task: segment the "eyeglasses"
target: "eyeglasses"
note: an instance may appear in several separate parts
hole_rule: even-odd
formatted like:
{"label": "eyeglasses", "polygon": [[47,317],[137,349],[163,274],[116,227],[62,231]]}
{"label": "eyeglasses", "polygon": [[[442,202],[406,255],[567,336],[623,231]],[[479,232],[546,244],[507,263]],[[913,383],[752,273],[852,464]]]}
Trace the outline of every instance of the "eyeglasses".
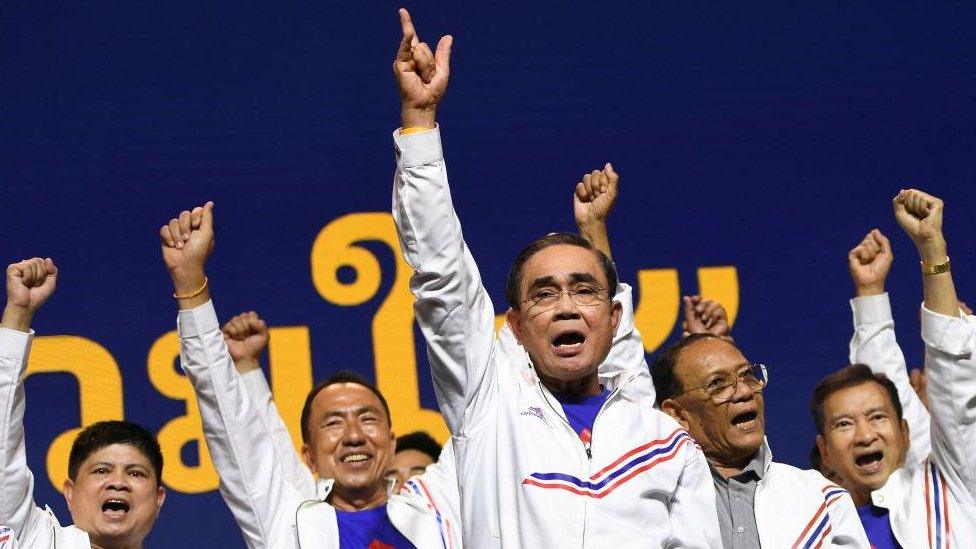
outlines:
{"label": "eyeglasses", "polygon": [[724,375],[716,378],[704,385],[687,390],[672,397],[673,399],[696,390],[702,390],[708,398],[718,404],[726,403],[732,399],[736,391],[737,384],[741,381],[755,391],[761,391],[768,383],[767,365],[759,363],[753,363],[746,371],[737,376],[729,377]]}
{"label": "eyeglasses", "polygon": [[564,290],[559,290],[552,288],[543,288],[538,290],[528,298],[522,300],[522,303],[531,303],[530,308],[541,307],[544,311],[555,307],[564,293],[568,294],[571,301],[578,306],[594,306],[606,300],[603,293],[606,289],[598,286],[583,284]]}

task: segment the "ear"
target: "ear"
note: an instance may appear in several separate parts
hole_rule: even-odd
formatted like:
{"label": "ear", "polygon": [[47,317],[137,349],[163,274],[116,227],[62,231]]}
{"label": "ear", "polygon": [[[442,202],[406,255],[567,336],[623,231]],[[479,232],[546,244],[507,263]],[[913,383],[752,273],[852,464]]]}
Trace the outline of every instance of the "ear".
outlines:
{"label": "ear", "polygon": [[826,441],[822,435],[818,434],[816,438],[816,444],[820,453],[823,464],[829,468],[835,470],[831,462],[827,448]]}
{"label": "ear", "polygon": [[313,459],[313,453],[307,442],[302,445],[301,451],[303,460],[306,466],[310,469],[314,476],[318,476],[318,472]]}
{"label": "ear", "polygon": [[622,316],[622,304],[618,301],[612,301],[611,322],[612,320],[613,333],[615,334],[621,318]]}
{"label": "ear", "polygon": [[163,486],[159,486],[157,490],[157,513],[160,511],[166,498],[166,491]]}
{"label": "ear", "polygon": [[684,430],[688,431],[689,427],[689,423],[686,412],[675,399],[669,399],[664,400],[661,404],[661,410],[678,421]]}
{"label": "ear", "polygon": [[73,489],[73,481],[69,478],[65,480],[63,487],[63,491],[66,502],[69,509],[69,515],[72,511]]}
{"label": "ear", "polygon": [[517,341],[522,345],[521,330],[521,312],[509,307],[506,313],[506,322],[513,333]]}
{"label": "ear", "polygon": [[907,451],[911,441],[910,436],[910,428],[907,420],[903,418],[901,421],[900,429],[905,442],[904,446]]}

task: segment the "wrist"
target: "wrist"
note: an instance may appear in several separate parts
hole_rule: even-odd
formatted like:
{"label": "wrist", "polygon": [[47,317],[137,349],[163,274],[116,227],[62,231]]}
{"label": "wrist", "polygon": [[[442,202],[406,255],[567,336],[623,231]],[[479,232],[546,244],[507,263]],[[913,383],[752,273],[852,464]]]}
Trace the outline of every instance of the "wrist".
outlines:
{"label": "wrist", "polygon": [[244,357],[238,360],[234,360],[235,367],[240,374],[243,374],[260,368],[260,363],[256,357]]}
{"label": "wrist", "polygon": [[206,279],[205,271],[201,265],[200,267],[180,268],[173,269],[170,273],[176,294],[186,294],[194,292],[201,287]]}
{"label": "wrist", "polygon": [[855,293],[856,297],[864,297],[885,294],[884,283],[879,284],[865,285],[855,285]]}
{"label": "wrist", "polygon": [[424,108],[415,108],[403,106],[401,111],[402,128],[415,127],[435,128],[436,124],[436,106]]}
{"label": "wrist", "polygon": [[944,238],[939,237],[915,243],[921,260],[927,263],[941,263],[945,261],[947,257],[947,247]]}
{"label": "wrist", "polygon": [[8,303],[3,311],[2,320],[0,320],[0,326],[11,329],[24,332],[29,332],[34,312],[31,308]]}

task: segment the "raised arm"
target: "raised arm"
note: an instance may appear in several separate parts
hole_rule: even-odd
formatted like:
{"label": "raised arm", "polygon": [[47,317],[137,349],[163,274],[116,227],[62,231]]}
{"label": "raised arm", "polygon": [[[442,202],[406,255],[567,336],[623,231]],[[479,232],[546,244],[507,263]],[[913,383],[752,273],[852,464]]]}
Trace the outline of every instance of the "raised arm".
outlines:
{"label": "raised arm", "polygon": [[262,427],[273,442],[288,484],[305,497],[311,498],[315,493],[315,480],[306,464],[300,459],[292,444],[289,432],[276,407],[271,390],[260,366],[259,358],[269,343],[270,333],[266,323],[254,310],[236,315],[225,324],[222,330],[235,367],[240,375],[251,401],[257,406],[262,418]]}
{"label": "raised arm", "polygon": [[896,219],[915,244],[921,260],[924,300],[921,309],[922,337],[926,345],[926,369],[927,387],[931,417],[932,457],[946,479],[950,490],[956,498],[971,505],[976,504],[976,389],[976,318],[961,313],[950,270],[946,241],[942,231],[943,201],[918,190],[904,190],[895,197],[893,203]]}
{"label": "raised arm", "polygon": [[494,339],[494,310],[481,281],[477,267],[464,241],[459,221],[453,207],[435,114],[448,83],[451,36],[440,39],[434,54],[418,37],[406,9],[399,12],[403,35],[393,68],[402,101],[401,110],[402,128],[394,134],[397,158],[393,197],[393,213],[404,257],[415,271],[411,281],[411,290],[416,297],[415,310],[418,323],[426,339],[435,388],[442,413],[453,434],[458,435],[479,418],[476,407],[471,406],[479,392],[490,387],[490,355]]}
{"label": "raised arm", "polygon": [[928,458],[931,449],[929,413],[911,385],[904,356],[897,342],[888,294],[885,291],[885,284],[893,259],[889,241],[879,230],[874,229],[856,246],[848,253],[848,266],[855,288],[856,297],[851,300],[853,315],[854,331],[850,344],[849,360],[853,364],[866,364],[873,372],[883,374],[895,384],[903,411],[903,416],[908,423],[911,440],[907,458],[913,464]]}
{"label": "raised arm", "polygon": [[50,542],[51,529],[41,518],[45,512],[35,506],[33,498],[34,479],[26,460],[23,418],[25,410],[25,395],[21,379],[26,367],[33,333],[30,328],[34,314],[54,292],[56,285],[57,269],[51,259],[36,258],[12,264],[6,270],[7,301],[0,324],[0,438],[0,523],[11,528],[19,542],[29,547]]}
{"label": "raised arm", "polygon": [[288,485],[273,441],[262,427],[262,416],[258,407],[249,397],[239,375],[235,370],[211,300],[205,264],[213,248],[213,202],[189,211],[185,211],[160,230],[163,258],[172,279],[180,309],[178,323],[181,347],[181,364],[196,393],[208,447],[220,479],[220,490],[250,547],[275,547],[284,545],[299,497]]}

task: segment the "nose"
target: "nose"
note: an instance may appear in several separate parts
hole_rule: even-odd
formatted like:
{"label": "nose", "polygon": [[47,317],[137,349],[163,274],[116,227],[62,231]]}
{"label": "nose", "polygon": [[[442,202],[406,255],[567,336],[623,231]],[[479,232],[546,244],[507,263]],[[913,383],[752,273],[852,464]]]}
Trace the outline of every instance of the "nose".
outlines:
{"label": "nose", "polygon": [[129,482],[129,478],[125,472],[120,470],[113,474],[105,488],[119,491],[132,491]]}
{"label": "nose", "polygon": [[731,400],[735,402],[747,401],[752,399],[757,391],[747,383],[745,381],[742,377],[737,377],[733,386],[733,395]]}
{"label": "nose", "polygon": [[365,434],[359,421],[352,421],[347,423],[342,442],[347,446],[359,446],[365,443]]}
{"label": "nose", "polygon": [[559,298],[554,308],[554,316],[557,318],[575,318],[579,316],[579,311],[578,307],[571,297],[569,291],[565,290],[560,292]]}
{"label": "nose", "polygon": [[872,444],[878,436],[874,428],[873,429],[868,421],[860,420],[856,420],[855,423],[854,439],[856,444],[864,446],[868,446]]}

